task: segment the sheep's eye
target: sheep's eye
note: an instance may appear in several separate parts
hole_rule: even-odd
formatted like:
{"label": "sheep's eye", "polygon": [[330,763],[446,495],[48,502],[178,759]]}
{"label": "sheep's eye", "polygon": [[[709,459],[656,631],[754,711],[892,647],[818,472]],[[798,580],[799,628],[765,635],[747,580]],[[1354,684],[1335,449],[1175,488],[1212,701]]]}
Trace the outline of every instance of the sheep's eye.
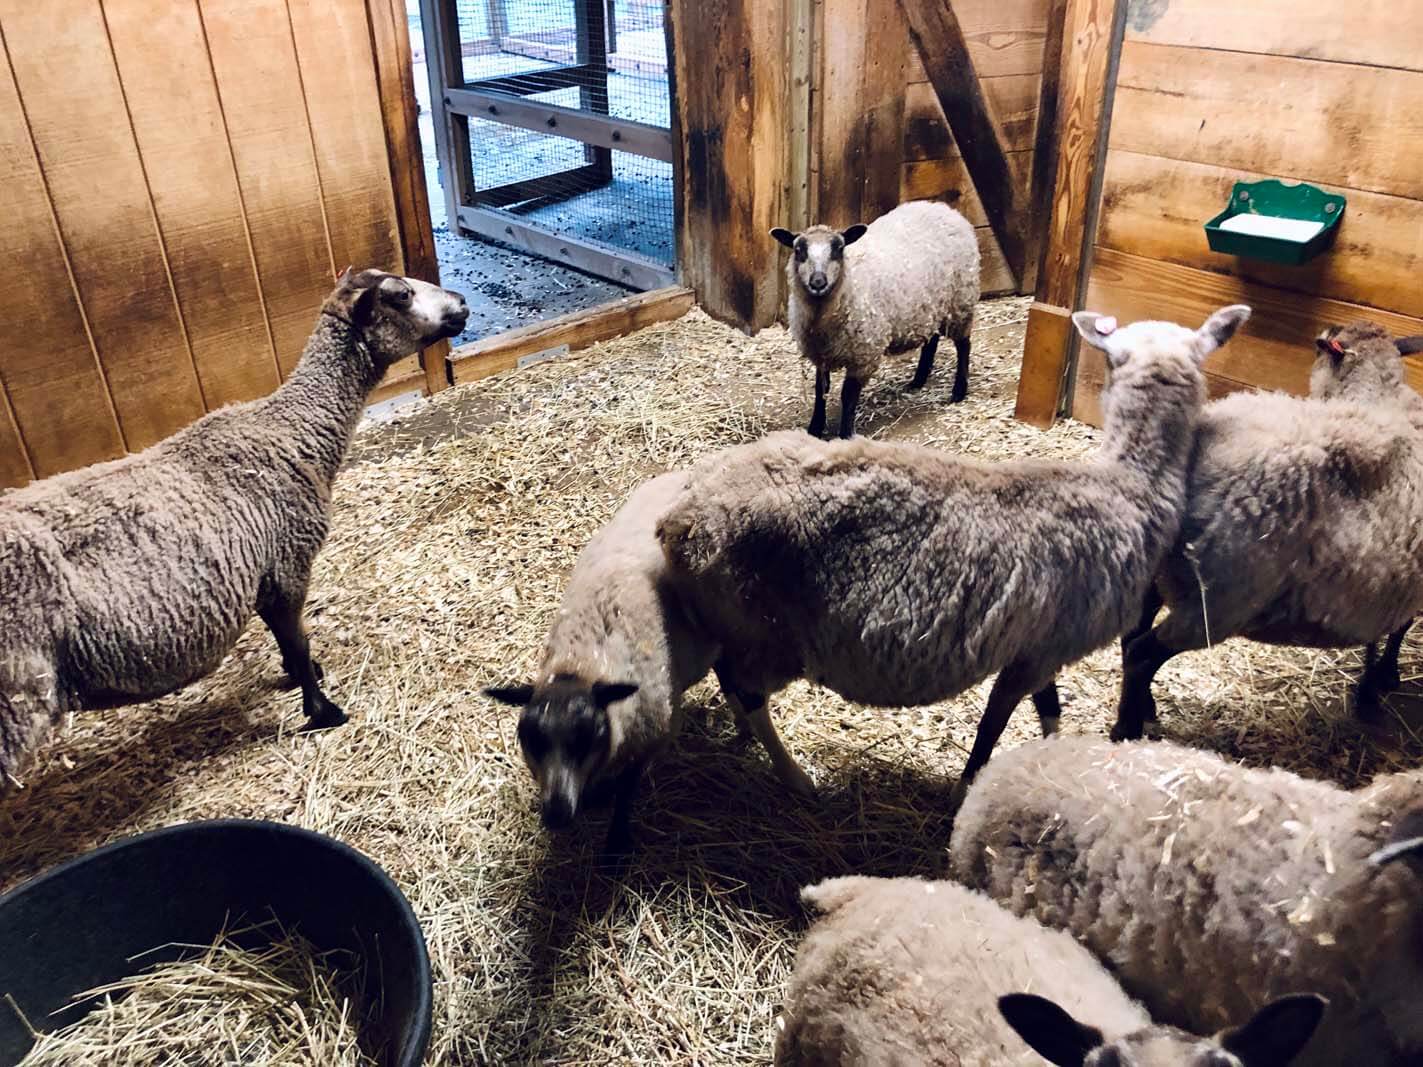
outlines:
{"label": "sheep's eye", "polygon": [[408,307],[412,303],[413,297],[413,292],[408,286],[402,286],[398,289],[394,290],[388,292],[388,299],[390,303],[398,307]]}
{"label": "sheep's eye", "polygon": [[805,262],[808,257],[808,248],[806,244],[802,242],[797,242],[794,247],[794,251],[795,257],[798,262]]}

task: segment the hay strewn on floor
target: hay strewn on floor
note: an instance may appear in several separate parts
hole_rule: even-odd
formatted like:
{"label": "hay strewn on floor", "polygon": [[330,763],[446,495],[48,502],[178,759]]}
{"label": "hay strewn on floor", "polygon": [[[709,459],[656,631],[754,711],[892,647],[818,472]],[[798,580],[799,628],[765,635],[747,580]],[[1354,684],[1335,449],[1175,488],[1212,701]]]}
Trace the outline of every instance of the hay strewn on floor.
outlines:
{"label": "hay strewn on floor", "polygon": [[[901,711],[863,709],[803,684],[776,696],[772,708],[788,745],[821,785],[821,799],[805,805],[780,790],[757,746],[738,747],[719,695],[706,683],[691,694],[690,726],[677,751],[658,766],[636,814],[640,853],[621,881],[592,869],[606,824],[595,816],[573,835],[552,840],[539,829],[530,780],[516,750],[514,713],[480,699],[480,686],[528,674],[576,552],[640,479],[716,448],[809,419],[810,380],[782,329],[747,338],[695,313],[580,355],[446,393],[401,424],[365,434],[338,488],[336,526],[316,573],[309,621],[333,696],[353,713],[352,725],[318,737],[298,736],[300,699],[274,689],[281,669],[270,637],[256,624],[221,669],[198,686],[154,704],[80,719],[28,769],[25,792],[0,799],[0,863],[9,883],[83,849],[136,829],[209,816],[267,816],[337,835],[383,863],[410,897],[428,936],[438,985],[431,1064],[763,1064],[784,981],[804,919],[795,893],[806,882],[849,871],[889,874],[935,871],[950,830],[943,806],[972,738],[988,683],[944,705]],[[1175,660],[1156,686],[1167,736],[1350,783],[1414,761],[1423,751],[1408,713],[1369,735],[1352,722],[1345,702],[1359,655],[1270,649],[1238,642]],[[1085,454],[1098,434],[1071,422],[1044,435],[1011,420],[1026,301],[986,303],[980,316],[969,401],[950,407],[951,352],[922,393],[905,392],[914,360],[893,364],[864,393],[861,431],[991,457]],[[1116,652],[1106,649],[1063,675],[1066,731],[1106,731],[1119,682]],[[1002,744],[1036,736],[1035,718],[1024,705]],[[1405,678],[1419,661],[1414,643],[1404,650]]]}
{"label": "hay strewn on floor", "polygon": [[[82,999],[102,997],[97,1006],[76,1022],[52,1032],[43,1032],[19,1067],[244,1067],[251,1064],[280,1064],[284,1067],[375,1067],[359,1047],[352,1001],[351,975],[342,971],[339,960],[317,954],[305,939],[270,923],[221,935],[211,946],[196,947],[182,959],[145,968],[143,959],[135,959],[133,976],[87,992]],[[257,929],[271,943],[258,950],[244,947],[240,940]],[[47,1029],[46,1019],[27,1020],[41,1032]]]}

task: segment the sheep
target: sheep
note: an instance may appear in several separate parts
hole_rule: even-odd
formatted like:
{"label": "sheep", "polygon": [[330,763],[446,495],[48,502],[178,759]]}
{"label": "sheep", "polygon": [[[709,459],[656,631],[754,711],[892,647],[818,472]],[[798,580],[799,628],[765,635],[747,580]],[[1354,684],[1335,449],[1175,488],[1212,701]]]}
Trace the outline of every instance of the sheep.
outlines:
{"label": "sheep", "polygon": [[802,355],[815,366],[815,403],[808,433],[818,438],[825,432],[826,400],[832,370],[844,370],[840,437],[853,437],[858,398],[885,356],[920,348],[920,359],[910,389],[922,388],[931,372],[940,335],[952,337],[958,356],[951,401],[960,402],[967,394],[972,322],[980,291],[980,255],[974,228],[955,209],[940,203],[920,201],[900,205],[868,225],[856,224],[841,232],[820,224],[797,234],[779,227],[770,231],[773,238],[794,252],[786,267],[789,291],[787,321]]}
{"label": "sheep", "polygon": [[[1371,648],[1356,694],[1357,712],[1366,719],[1377,715],[1380,695],[1398,684],[1397,654],[1408,624],[1423,607],[1423,568],[1411,565],[1423,548],[1423,401],[1403,381],[1398,353],[1414,341],[1395,342],[1382,328],[1363,322],[1321,336],[1309,399],[1276,394],[1234,394],[1207,406],[1201,415],[1180,536],[1125,643],[1123,682],[1113,739],[1137,739],[1157,713],[1150,687],[1158,669],[1176,655],[1236,636],[1269,643],[1332,648],[1372,643],[1390,634],[1382,661]],[[1151,627],[1162,601],[1171,607],[1167,619]]]}
{"label": "sheep", "polygon": [[[549,829],[562,829],[606,784],[613,787],[614,805],[605,851],[614,860],[631,852],[630,814],[644,768],[654,754],[679,734],[682,720],[680,696],[716,666],[718,647],[690,622],[667,583],[665,561],[654,533],[655,523],[685,486],[686,474],[673,471],[642,484],[581,552],[546,643],[542,663],[532,684],[488,687],[486,696],[522,709],[517,733],[523,756],[540,790],[542,822]],[[810,794],[814,787],[784,749],[763,705],[740,722],[761,740],[778,772],[794,790]]]}
{"label": "sheep", "polygon": [[1004,1067],[1042,1063],[1128,1067],[1284,1067],[1308,1041],[1325,1008],[1325,999],[1308,993],[1283,997],[1262,1008],[1245,1023],[1210,1039],[1152,1023],[1145,1010],[1126,995],[1107,969],[1071,937],[1005,911],[984,895],[950,883],[908,878],[841,877],[805,889],[801,899],[824,914],[809,931],[799,949],[775,1046],[775,1063],[784,1067],[888,1067],[912,1063],[945,1067]]}
{"label": "sheep", "polygon": [[1059,737],[1021,746],[995,759],[971,790],[956,819],[950,847],[950,875],[1011,910],[1072,934],[1103,960],[1158,1020],[1203,1032],[1224,1024],[1261,999],[1308,987],[1330,999],[1330,1014],[1301,1061],[1306,1067],[1411,1062],[1423,1052],[1423,909],[1419,905],[1423,856],[1423,777],[1416,772],[1387,775],[1355,793],[1279,770],[1246,769],[1213,754],[1161,742],[1110,743],[1104,739]]}
{"label": "sheep", "polygon": [[1077,463],[1027,460],[993,464],[912,445],[864,441],[823,443],[789,430],[705,458],[690,470],[687,489],[657,526],[678,594],[695,620],[722,645],[721,683],[747,708],[761,709],[768,696],[796,678],[807,678],[853,701],[881,706],[920,705],[950,698],[996,672],[997,676],[957,793],[984,764],[1019,700],[1031,693],[1045,733],[1055,729],[1059,711],[1051,683],[1055,671],[1119,636],[1134,616],[1176,533],[1184,501],[1185,470],[1195,418],[1205,395],[1200,363],[1248,318],[1249,308],[1232,305],[1217,312],[1196,332],[1167,322],[1143,322],[1124,327],[1085,311],[1073,316],[1084,338],[1105,350],[1111,370],[1103,398],[1107,425],[1099,455]]}
{"label": "sheep", "polygon": [[419,280],[348,268],[323,304],[303,356],[286,382],[268,397],[216,410],[143,452],[37,482],[0,496],[0,773],[14,780],[23,759],[68,712],[111,709],[173,693],[216,669],[255,612],[275,637],[288,677],[301,687],[308,728],[330,728],[347,720],[343,711],[325,696],[301,618],[310,570],[327,532],[332,483],[368,395],[391,363],[461,329],[467,312],[462,297]]}

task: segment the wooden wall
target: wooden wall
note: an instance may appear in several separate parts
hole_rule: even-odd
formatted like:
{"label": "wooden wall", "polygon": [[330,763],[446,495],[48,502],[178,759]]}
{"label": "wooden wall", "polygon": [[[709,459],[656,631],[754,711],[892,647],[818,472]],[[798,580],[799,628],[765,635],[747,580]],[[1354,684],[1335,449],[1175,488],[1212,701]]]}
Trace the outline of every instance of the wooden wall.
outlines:
{"label": "wooden wall", "polygon": [[[1154,316],[1195,324],[1221,304],[1244,301],[1256,311],[1242,334],[1206,364],[1214,394],[1248,386],[1306,392],[1314,337],[1324,325],[1371,318],[1401,333],[1423,333],[1423,167],[1423,61],[1417,18],[1379,0],[1299,0],[1287,14],[1264,6],[1212,0],[1136,0],[1129,7],[1112,105],[1097,229],[1083,305],[1127,320]],[[1284,267],[1210,253],[1201,226],[1227,203],[1233,181],[1267,177],[1305,180],[1349,197],[1334,249],[1301,267]],[[1103,371],[1100,354],[1085,349],[1078,360],[1073,412],[1095,422]],[[1410,360],[1410,378],[1423,387],[1423,364]]]}
{"label": "wooden wall", "polygon": [[[293,369],[335,271],[352,263],[436,277],[418,148],[404,4],[395,0],[202,0],[157,4],[142,0],[0,1],[0,182],[6,208],[0,250],[11,271],[0,297],[0,488],[145,448],[218,406],[266,394]],[[427,377],[414,357],[392,369],[386,393],[427,387]]]}

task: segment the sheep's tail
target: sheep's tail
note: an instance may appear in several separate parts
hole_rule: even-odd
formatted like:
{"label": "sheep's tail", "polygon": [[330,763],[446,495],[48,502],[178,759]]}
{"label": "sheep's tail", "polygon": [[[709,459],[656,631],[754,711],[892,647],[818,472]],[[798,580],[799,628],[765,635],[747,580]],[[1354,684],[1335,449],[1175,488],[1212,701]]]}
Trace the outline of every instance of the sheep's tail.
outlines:
{"label": "sheep's tail", "polygon": [[825,914],[831,913],[851,902],[863,892],[884,880],[863,876],[846,876],[828,879],[806,887],[801,892],[800,897],[803,904],[816,911]]}

